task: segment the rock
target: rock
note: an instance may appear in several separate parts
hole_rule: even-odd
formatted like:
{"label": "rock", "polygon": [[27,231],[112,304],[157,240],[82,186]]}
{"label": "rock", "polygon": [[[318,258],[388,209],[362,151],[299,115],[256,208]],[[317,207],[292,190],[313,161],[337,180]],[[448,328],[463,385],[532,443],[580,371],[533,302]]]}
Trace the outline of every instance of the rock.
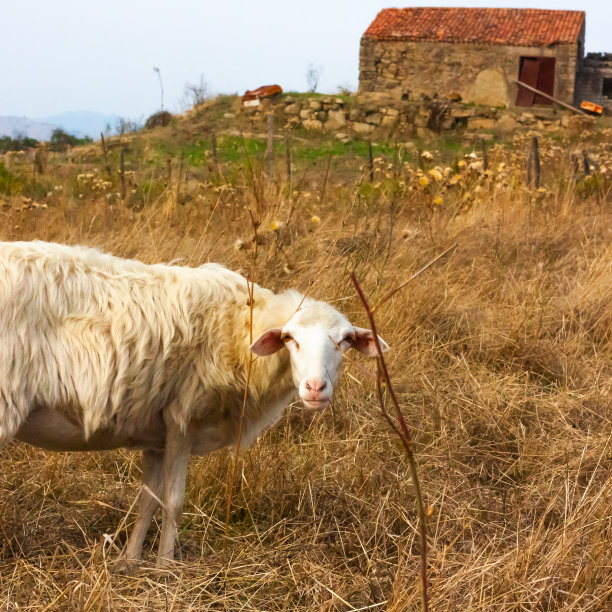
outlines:
{"label": "rock", "polygon": [[478,117],[468,118],[468,128],[473,130],[484,129],[493,129],[496,124],[495,120],[491,118]]}
{"label": "rock", "polygon": [[450,116],[457,119],[466,119],[475,115],[475,107],[459,106],[455,106],[450,109]]}
{"label": "rock", "polygon": [[461,96],[458,92],[452,92],[448,94],[448,99],[452,102],[457,102],[461,101],[462,97]]}
{"label": "rock", "polygon": [[318,111],[322,109],[322,105],[320,100],[313,99],[309,99],[309,108],[315,111]]}
{"label": "rock", "polygon": [[355,122],[351,125],[354,132],[362,134],[369,134],[374,130],[374,126],[368,123],[359,122]]}
{"label": "rock", "polygon": [[594,118],[589,116],[583,115],[575,115],[570,117],[568,121],[568,128],[577,134],[579,134],[586,130],[592,129],[594,125]]}
{"label": "rock", "polygon": [[294,103],[289,105],[288,105],[284,108],[283,112],[286,114],[291,115],[296,115],[298,114],[300,110],[298,105]]}
{"label": "rock", "polygon": [[326,130],[336,130],[346,125],[346,119],[344,111],[340,110],[329,110],[328,113],[327,120],[324,125]]}
{"label": "rock", "polygon": [[394,104],[401,100],[401,91],[397,89],[385,92],[367,92],[359,93],[357,97],[358,102],[362,105],[366,105],[370,104],[376,107],[380,107],[389,104]]}
{"label": "rock", "polygon": [[398,120],[398,116],[387,115],[385,116],[384,116],[381,122],[381,127],[388,128],[393,127],[397,124]]}
{"label": "rock", "polygon": [[305,129],[313,131],[321,131],[323,128],[323,124],[320,120],[314,119],[305,119],[302,124]]}
{"label": "rock", "polygon": [[396,118],[399,116],[399,110],[398,110],[394,108],[386,108],[381,110],[383,110],[386,116],[388,116]]}
{"label": "rock", "polygon": [[350,137],[345,133],[337,133],[335,136],[336,139],[341,142],[345,144],[346,144],[350,141]]}
{"label": "rock", "polygon": [[416,130],[416,136],[421,139],[424,140],[430,140],[435,136],[433,132],[427,128],[425,127],[417,127]]}
{"label": "rock", "polygon": [[508,86],[503,73],[499,70],[490,69],[486,69],[478,73],[474,82],[463,97],[468,102],[473,102],[479,104],[494,106],[507,106],[509,102],[508,91]]}
{"label": "rock", "polygon": [[354,107],[350,109],[349,113],[349,117],[350,121],[360,121],[363,117],[364,113],[361,107]]}
{"label": "rock", "polygon": [[313,112],[312,110],[308,109],[302,109],[299,113],[300,118],[304,120],[308,119],[312,116]]}
{"label": "rock", "polygon": [[380,125],[380,124],[382,120],[382,113],[378,112],[374,112],[366,115],[365,119],[366,123],[368,123],[374,125]]}
{"label": "rock", "polygon": [[519,125],[515,118],[509,113],[505,113],[495,122],[495,130],[501,134],[509,134],[515,131],[519,126]]}
{"label": "rock", "polygon": [[534,122],[535,120],[535,116],[533,113],[527,112],[523,112],[519,118],[519,122],[525,124],[530,124]]}

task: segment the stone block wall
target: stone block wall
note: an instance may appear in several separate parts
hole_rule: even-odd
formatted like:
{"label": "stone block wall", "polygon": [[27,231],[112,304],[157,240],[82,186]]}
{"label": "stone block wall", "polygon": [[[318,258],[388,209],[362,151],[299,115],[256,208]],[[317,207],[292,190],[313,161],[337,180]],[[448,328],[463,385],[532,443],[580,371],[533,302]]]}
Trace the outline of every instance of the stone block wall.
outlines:
{"label": "stone block wall", "polygon": [[435,95],[447,97],[457,93],[464,101],[497,106],[513,106],[516,100],[517,86],[514,81],[519,78],[520,57],[555,57],[555,75],[554,96],[565,102],[573,104],[577,66],[582,47],[581,39],[575,45],[555,45],[548,47],[518,47],[498,45],[468,44],[433,42],[380,41],[369,37],[361,37],[359,92],[386,92],[398,98],[411,98],[418,94]]}
{"label": "stone block wall", "polygon": [[582,63],[578,76],[576,99],[577,105],[583,100],[587,100],[603,106],[608,112],[612,111],[612,98],[603,94],[603,89],[604,79],[612,79],[612,53],[600,53],[602,54],[589,53]]}
{"label": "stone block wall", "polygon": [[554,130],[568,127],[566,116],[555,109],[548,107],[536,107],[529,109],[504,109],[492,106],[467,104],[447,99],[430,99],[422,95],[412,100],[403,100],[392,95],[367,92],[356,96],[286,95],[262,100],[259,107],[241,107],[241,113],[248,118],[254,131],[265,131],[269,114],[274,114],[276,128],[285,131],[301,128],[310,131],[332,133],[340,140],[348,141],[352,137],[366,136],[379,137],[415,137],[425,139],[433,136],[435,132],[455,131],[469,138],[489,140],[495,135],[504,136],[523,126],[528,126],[540,130]]}

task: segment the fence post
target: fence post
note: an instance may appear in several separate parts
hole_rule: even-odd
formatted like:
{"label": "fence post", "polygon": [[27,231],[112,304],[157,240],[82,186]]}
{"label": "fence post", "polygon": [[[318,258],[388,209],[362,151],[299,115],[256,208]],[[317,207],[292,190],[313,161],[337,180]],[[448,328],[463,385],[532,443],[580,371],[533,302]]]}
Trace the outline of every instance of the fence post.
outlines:
{"label": "fence post", "polygon": [[268,114],[267,137],[267,144],[265,153],[266,169],[266,173],[269,180],[272,180],[273,176],[274,150],[274,116],[273,112]]}
{"label": "fence post", "polygon": [[124,201],[126,197],[125,170],[125,148],[122,144],[120,151],[120,171],[121,193],[121,199]]}
{"label": "fence post", "polygon": [[483,160],[483,171],[487,172],[488,168],[488,153],[486,143],[484,139],[484,137],[481,141]]}
{"label": "fence post", "polygon": [[372,142],[370,139],[368,142],[369,170],[369,180],[371,183],[374,182],[374,166],[373,153]]}
{"label": "fence post", "polygon": [[289,135],[285,135],[285,144],[286,164],[287,182],[291,185],[292,171],[291,167],[292,159],[290,141]]}
{"label": "fence post", "polygon": [[540,167],[539,144],[538,139],[535,135],[532,140],[533,159],[534,169],[535,187],[537,190],[540,186]]}

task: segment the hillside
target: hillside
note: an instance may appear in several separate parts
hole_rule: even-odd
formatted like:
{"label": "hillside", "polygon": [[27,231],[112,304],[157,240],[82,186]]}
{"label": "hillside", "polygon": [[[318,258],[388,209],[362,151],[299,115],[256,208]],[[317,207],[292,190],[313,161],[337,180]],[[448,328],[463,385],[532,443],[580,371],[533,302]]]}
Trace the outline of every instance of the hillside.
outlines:
{"label": "hillside", "polygon": [[[254,276],[257,282],[273,289],[292,287],[332,303],[364,328],[368,321],[348,275],[354,272],[372,305],[448,247],[457,246],[376,310],[379,332],[392,347],[387,359],[392,382],[411,432],[428,518],[428,570],[431,610],[501,611],[546,610],[594,611],[612,608],[612,568],[610,564],[612,393],[612,127],[604,121],[589,129],[542,132],[528,127],[486,145],[464,140],[460,133],[436,135],[432,140],[373,138],[371,169],[368,141],[355,135],[341,141],[332,134],[276,128],[273,150],[266,155],[266,130],[240,113],[236,98],[220,98],[162,128],[144,130],[61,153],[46,153],[39,169],[28,153],[5,155],[0,166],[1,240],[41,239],[90,245],[148,262],[173,261],[194,266],[213,260]],[[279,424],[239,456],[228,536],[224,535],[227,485],[233,456],[227,450],[191,460],[180,544],[180,563],[166,576],[151,572],[159,525],[148,533],[142,572],[132,577],[115,572],[112,565],[134,519],[133,501],[140,487],[140,457],[130,452],[53,454],[15,443],[0,451],[0,610],[391,610],[420,610],[419,545],[414,490],[401,444],[379,409],[372,363],[351,354],[331,409],[319,413],[295,404]],[[538,136],[541,185],[527,184],[526,161]]]}

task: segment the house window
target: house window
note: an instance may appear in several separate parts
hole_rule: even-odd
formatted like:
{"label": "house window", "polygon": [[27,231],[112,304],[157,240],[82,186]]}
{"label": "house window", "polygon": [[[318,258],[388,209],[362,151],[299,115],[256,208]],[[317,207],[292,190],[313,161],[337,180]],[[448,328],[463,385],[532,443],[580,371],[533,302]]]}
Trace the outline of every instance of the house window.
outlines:
{"label": "house window", "polygon": [[[535,57],[520,57],[519,80],[524,83],[550,96],[554,96],[555,58]],[[531,106],[535,104],[552,105],[551,100],[519,85],[518,88],[516,102],[517,106]]]}
{"label": "house window", "polygon": [[608,98],[612,98],[612,78],[603,78],[602,95],[608,97]]}

